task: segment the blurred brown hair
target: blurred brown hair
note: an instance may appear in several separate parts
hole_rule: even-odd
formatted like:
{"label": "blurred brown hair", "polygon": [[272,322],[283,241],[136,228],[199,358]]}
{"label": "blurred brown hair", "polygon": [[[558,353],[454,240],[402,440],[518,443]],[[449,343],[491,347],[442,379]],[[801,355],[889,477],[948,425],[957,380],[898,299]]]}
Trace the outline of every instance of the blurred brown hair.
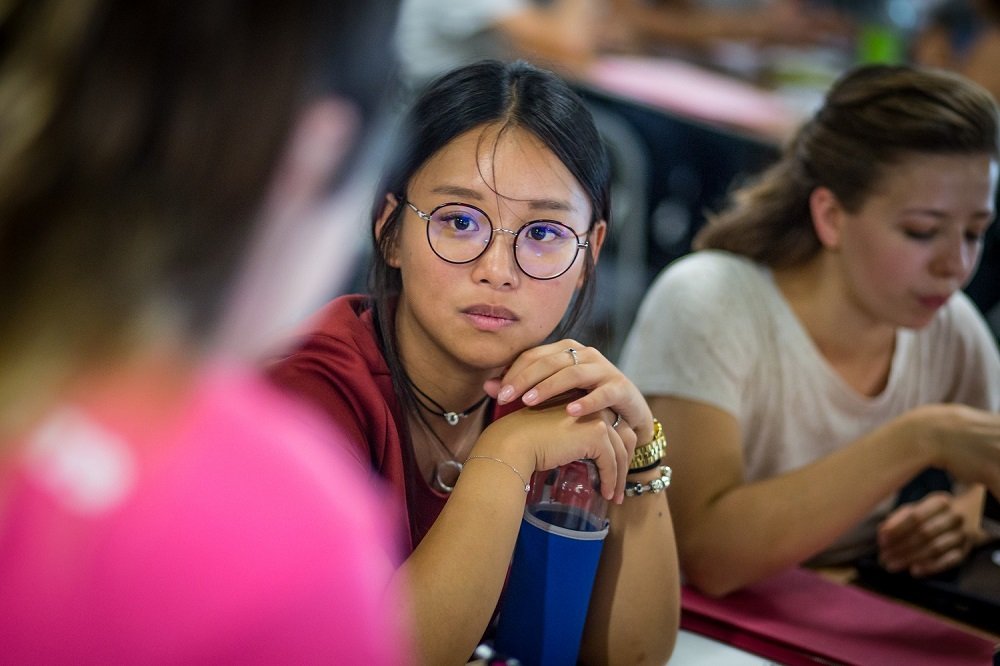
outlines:
{"label": "blurred brown hair", "polygon": [[350,4],[317,0],[148,0],[21,0],[0,5],[0,263],[0,416],[23,394],[88,364],[98,364],[167,329],[193,340],[210,328],[251,230],[251,222],[298,110],[315,93],[336,93],[371,111],[387,71],[380,55],[395,16],[395,2],[378,0]]}
{"label": "blurred brown hair", "polygon": [[721,249],[746,256],[771,267],[791,267],[812,258],[822,247],[813,229],[809,207],[810,193],[818,186],[828,187],[846,209],[855,213],[873,192],[887,170],[915,154],[998,154],[998,108],[989,93],[980,86],[957,75],[938,70],[901,66],[869,65],[847,72],[832,86],[821,109],[801,127],[779,161],[750,184],[733,193],[729,207],[713,217],[694,239],[696,249]]}

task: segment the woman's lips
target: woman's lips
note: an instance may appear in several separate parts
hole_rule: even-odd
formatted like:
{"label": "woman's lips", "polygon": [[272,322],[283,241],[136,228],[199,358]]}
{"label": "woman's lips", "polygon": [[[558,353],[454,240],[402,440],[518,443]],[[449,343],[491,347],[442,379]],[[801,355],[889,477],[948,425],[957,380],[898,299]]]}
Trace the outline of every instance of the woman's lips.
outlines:
{"label": "woman's lips", "polygon": [[936,310],[943,306],[948,300],[949,296],[927,296],[919,297],[919,301],[926,309]]}
{"label": "woman's lips", "polygon": [[472,324],[476,329],[484,331],[495,331],[515,323],[518,319],[517,315],[505,308],[496,306],[482,305],[476,305],[463,310],[462,313]]}

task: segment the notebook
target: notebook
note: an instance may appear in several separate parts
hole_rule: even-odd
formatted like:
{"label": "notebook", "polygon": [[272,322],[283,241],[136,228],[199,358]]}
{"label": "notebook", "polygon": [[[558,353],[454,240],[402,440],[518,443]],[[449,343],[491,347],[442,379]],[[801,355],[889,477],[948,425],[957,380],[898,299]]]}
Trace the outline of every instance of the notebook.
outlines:
{"label": "notebook", "polygon": [[970,633],[929,614],[852,585],[844,585],[830,581],[811,571],[799,568],[789,570],[720,599],[705,596],[689,586],[683,586],[681,627],[790,666],[822,664],[905,664],[917,666],[977,664],[981,666],[992,663],[996,642]]}

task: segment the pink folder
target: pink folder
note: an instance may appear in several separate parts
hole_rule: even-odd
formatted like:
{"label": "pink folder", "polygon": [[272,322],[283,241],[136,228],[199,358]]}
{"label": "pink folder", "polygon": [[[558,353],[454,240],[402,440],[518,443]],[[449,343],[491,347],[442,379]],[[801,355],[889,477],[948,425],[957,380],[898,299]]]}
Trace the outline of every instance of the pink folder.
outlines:
{"label": "pink folder", "polygon": [[675,59],[643,56],[609,55],[597,59],[584,78],[597,88],[697,120],[751,132],[780,141],[786,139],[804,118],[777,94],[732,77]]}
{"label": "pink folder", "polygon": [[858,664],[959,665],[967,664],[990,665],[998,643],[968,632],[924,612],[855,587],[830,581],[809,570],[792,569],[720,599],[706,597],[687,585],[682,590],[682,627],[790,666],[802,664]]}

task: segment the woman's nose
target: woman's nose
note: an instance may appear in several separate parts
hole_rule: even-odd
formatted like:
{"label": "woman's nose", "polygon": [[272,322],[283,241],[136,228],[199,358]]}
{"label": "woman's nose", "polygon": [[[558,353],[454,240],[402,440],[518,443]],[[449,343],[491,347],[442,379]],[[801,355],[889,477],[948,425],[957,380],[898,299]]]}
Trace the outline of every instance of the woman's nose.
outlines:
{"label": "woman's nose", "polygon": [[978,257],[979,245],[968,240],[964,234],[956,238],[950,238],[943,245],[935,256],[932,267],[935,274],[945,277],[957,277],[962,281],[970,274]]}
{"label": "woman's nose", "polygon": [[515,257],[514,245],[516,233],[507,229],[495,227],[489,244],[485,251],[474,263],[473,275],[476,280],[499,286],[506,285],[516,285],[520,278],[520,272]]}

